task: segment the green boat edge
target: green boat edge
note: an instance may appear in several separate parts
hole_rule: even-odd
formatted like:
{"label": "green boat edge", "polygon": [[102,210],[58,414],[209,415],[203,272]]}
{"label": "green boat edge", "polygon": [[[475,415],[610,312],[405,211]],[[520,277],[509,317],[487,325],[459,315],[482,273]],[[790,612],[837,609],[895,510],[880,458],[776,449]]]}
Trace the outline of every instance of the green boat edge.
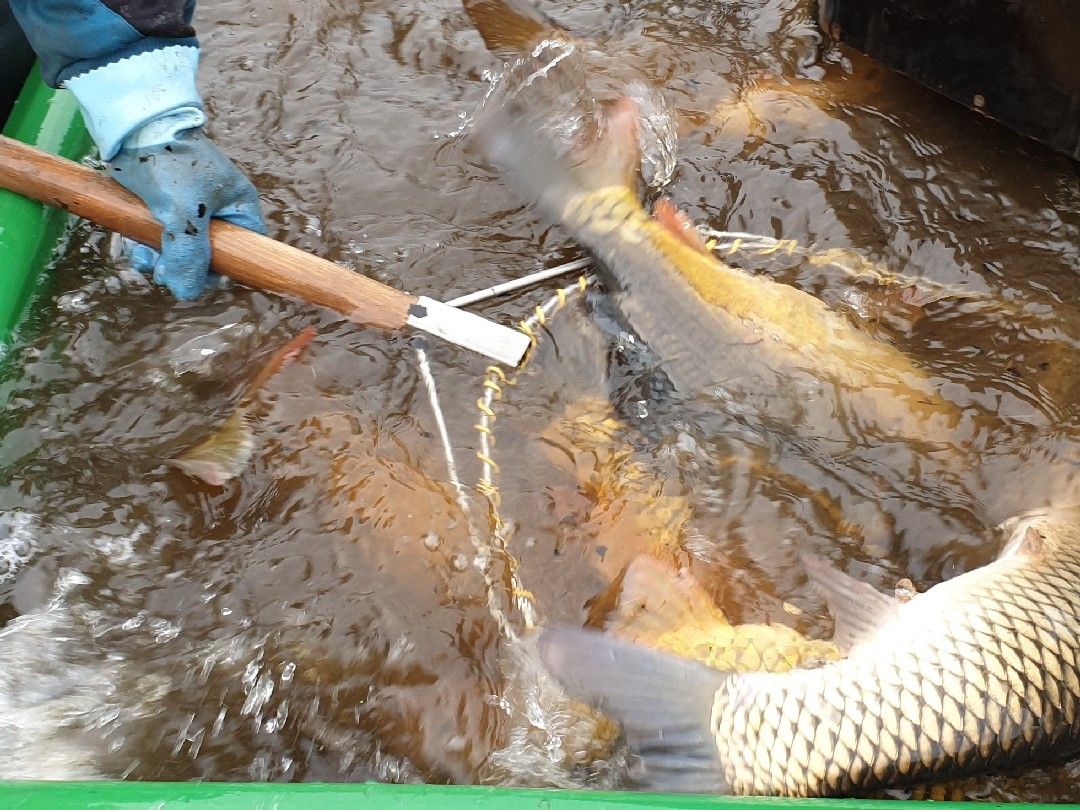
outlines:
{"label": "green boat edge", "polygon": [[[707,807],[734,810],[764,810],[812,807],[816,810],[897,810],[896,800],[747,798],[595,791],[549,790],[440,785],[281,783],[58,781],[22,782],[0,780],[0,807],[16,810],[95,808],[159,809],[202,806],[232,810],[259,808],[282,810],[327,810],[362,807],[372,810],[413,809],[436,804],[442,810],[527,810],[702,810]],[[41,281],[70,219],[67,214],[0,189],[0,344],[16,331],[35,295],[41,300]],[[2,132],[6,135],[76,161],[89,153],[90,141],[73,98],[67,92],[51,90],[39,80],[36,70],[26,84]],[[1018,810],[1048,806],[1035,804],[978,804],[983,808],[1006,807]],[[962,805],[950,802],[904,802],[903,807]]]}
{"label": "green boat edge", "polygon": [[[19,325],[53,255],[69,220],[67,212],[48,207],[7,191],[0,190],[0,333],[0,344],[6,344]],[[74,99],[67,91],[54,91],[41,82],[36,67],[19,96],[3,128],[3,134],[66,158],[77,160],[88,154],[91,142]]]}
{"label": "green boat edge", "polygon": [[204,782],[164,783],[140,782],[39,782],[35,783],[0,783],[0,806],[14,810],[73,810],[77,808],[122,808],[126,810],[162,810],[175,807],[211,807],[223,810],[246,808],[265,810],[331,810],[359,808],[366,810],[415,810],[434,806],[442,810],[707,810],[807,810],[897,810],[918,805],[944,808],[954,804],[980,808],[1044,808],[1048,805],[932,802],[899,802],[892,800],[752,798],[617,792],[498,788],[494,787],[363,783],[337,785],[321,783],[226,783]]}

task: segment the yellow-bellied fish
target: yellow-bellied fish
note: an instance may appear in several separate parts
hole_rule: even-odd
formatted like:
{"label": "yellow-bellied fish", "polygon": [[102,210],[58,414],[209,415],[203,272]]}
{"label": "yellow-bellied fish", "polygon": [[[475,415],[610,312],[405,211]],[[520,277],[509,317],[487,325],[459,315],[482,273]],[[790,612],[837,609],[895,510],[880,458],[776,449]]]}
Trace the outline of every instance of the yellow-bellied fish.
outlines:
{"label": "yellow-bellied fish", "polygon": [[[591,252],[619,289],[618,307],[636,333],[659,356],[663,370],[678,390],[690,395],[723,391],[764,417],[844,446],[859,436],[875,441],[901,440],[947,450],[969,441],[979,426],[961,423],[969,416],[960,386],[956,397],[945,396],[948,381],[927,372],[891,343],[876,339],[810,293],[726,265],[686,235],[685,222],[665,206],[653,217],[644,208],[634,187],[640,159],[638,136],[641,118],[636,103],[626,97],[611,103],[592,130],[579,126],[569,146],[563,119],[568,113],[559,88],[577,84],[588,62],[569,53],[502,95],[494,93],[476,120],[476,135],[487,158],[502,169],[548,218],[563,225]],[[533,42],[542,36],[542,16],[526,17],[527,4],[516,0],[512,14],[496,14],[507,2],[473,3],[472,18],[486,24],[491,48]],[[525,28],[515,40],[514,25]]]}

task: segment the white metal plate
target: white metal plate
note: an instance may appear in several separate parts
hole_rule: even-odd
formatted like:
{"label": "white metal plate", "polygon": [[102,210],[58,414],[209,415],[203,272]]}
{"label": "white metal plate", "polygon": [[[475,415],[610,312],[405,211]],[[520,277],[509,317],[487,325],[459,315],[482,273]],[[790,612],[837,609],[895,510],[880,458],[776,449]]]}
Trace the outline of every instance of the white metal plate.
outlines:
{"label": "white metal plate", "polygon": [[450,342],[472,350],[503,363],[516,367],[521,361],[530,343],[530,338],[519,330],[500,325],[473,313],[458,309],[421,295],[409,309],[407,323],[411,326],[442,338]]}

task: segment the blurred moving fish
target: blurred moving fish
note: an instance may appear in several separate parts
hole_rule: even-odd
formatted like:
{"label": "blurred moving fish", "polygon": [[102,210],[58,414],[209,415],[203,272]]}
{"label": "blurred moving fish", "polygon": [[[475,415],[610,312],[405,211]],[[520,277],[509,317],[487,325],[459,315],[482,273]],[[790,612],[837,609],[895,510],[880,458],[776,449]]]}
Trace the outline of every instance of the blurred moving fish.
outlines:
{"label": "blurred moving fish", "polygon": [[[661,92],[645,84],[644,79],[624,53],[612,54],[610,49],[576,37],[526,0],[463,0],[463,7],[490,51],[510,66],[497,85],[497,91],[503,98],[524,93],[535,103],[538,95],[543,95],[543,106],[552,114],[547,131],[565,142],[593,128],[603,112],[598,99],[628,96],[638,105],[637,137],[642,178],[649,188],[659,190],[669,182],[674,171],[677,140],[675,114]],[[560,81],[547,81],[552,70],[559,71]]]}
{"label": "blurred moving fish", "polygon": [[[644,209],[634,188],[639,156],[637,141],[640,114],[634,101],[624,97],[609,106],[589,144],[567,145],[559,120],[565,111],[550,100],[559,94],[551,88],[578,81],[582,63],[551,64],[534,91],[492,96],[476,120],[476,137],[489,160],[503,169],[548,217],[562,224],[592,253],[620,289],[619,308],[638,335],[661,359],[663,369],[676,388],[690,396],[732,384],[752,399],[760,411],[789,424],[806,421],[817,434],[846,444],[855,435],[929,442],[938,447],[953,447],[964,410],[941,395],[944,380],[932,378],[895,347],[860,331],[850,320],[807,292],[727,266],[699,244],[686,219],[665,202],[652,217]],[[508,23],[488,38],[503,43],[511,40]],[[521,36],[526,41],[536,36],[537,23]],[[485,8],[505,3],[483,3]]]}
{"label": "blurred moving fish", "polygon": [[[576,37],[527,0],[463,0],[463,7],[490,51],[509,63],[527,64],[530,57],[536,59],[548,46],[559,43],[571,44],[585,53],[583,74],[600,72],[611,67],[614,59],[628,60],[621,54],[602,63],[602,50]],[[970,292],[951,288],[924,278],[898,278],[851,250],[833,248],[808,254],[807,261],[812,264],[828,264],[878,284],[867,291],[850,290],[849,306],[863,318],[886,321],[892,327],[907,331],[922,317],[922,304],[943,299],[970,297]],[[669,181],[674,168],[676,145],[675,118],[661,94],[636,82],[627,94],[642,108],[638,120],[643,176],[650,187],[661,188]],[[692,245],[705,250],[707,245],[688,216],[676,210],[670,200],[661,199],[653,207],[653,217],[683,236]],[[580,92],[586,93],[587,76],[583,75],[580,79]],[[589,99],[577,98],[578,108],[587,108]],[[996,307],[1009,305],[998,297],[993,300]],[[562,82],[559,89],[568,96],[567,82]],[[736,105],[745,106],[747,102],[741,98]],[[759,80],[754,86],[760,89],[763,82]]]}
{"label": "blurred moving fish", "polygon": [[545,663],[566,688],[619,720],[629,744],[641,756],[646,787],[657,790],[801,796],[851,795],[883,787],[978,773],[1073,754],[1080,748],[1080,507],[1027,513],[1002,524],[1010,539],[997,560],[905,600],[890,598],[810,557],[807,571],[823,592],[835,619],[834,640],[846,657],[820,668],[777,674],[733,674],[584,631],[554,628],[543,631],[539,644]]}
{"label": "blurred moving fish", "polygon": [[[718,669],[782,671],[814,661],[839,659],[835,644],[805,637],[783,624],[732,624],[702,585],[686,570],[675,571],[671,564],[685,558],[683,539],[694,516],[691,501],[662,464],[648,463],[627,445],[611,404],[605,400],[585,398],[574,402],[538,435],[547,461],[574,475],[576,482],[567,495],[555,495],[552,505],[565,522],[573,524],[570,545],[582,545],[581,559],[611,583],[590,601],[589,624],[617,637],[698,660]],[[778,475],[770,469],[761,474]]]}
{"label": "blurred moving fish", "polygon": [[307,327],[275,353],[249,383],[237,407],[216,432],[194,448],[166,462],[189,475],[200,479],[213,486],[222,486],[240,474],[251,459],[254,445],[249,417],[259,391],[287,360],[297,358],[316,334],[314,327]]}

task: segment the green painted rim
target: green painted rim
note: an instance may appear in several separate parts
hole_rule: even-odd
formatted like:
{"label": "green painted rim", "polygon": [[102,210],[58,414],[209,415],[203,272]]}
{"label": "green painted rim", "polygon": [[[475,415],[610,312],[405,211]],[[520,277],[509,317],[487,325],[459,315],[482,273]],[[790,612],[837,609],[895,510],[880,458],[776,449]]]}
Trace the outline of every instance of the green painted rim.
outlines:
{"label": "green painted rim", "polygon": [[[4,190],[0,190],[0,290],[0,344],[6,343],[19,323],[65,228],[68,218],[65,212],[45,206]],[[67,91],[54,91],[43,84],[35,67],[19,96],[3,130],[3,134],[66,158],[78,160],[87,154],[91,142],[74,99]]]}
{"label": "green painted rim", "polygon": [[[0,806],[17,810],[61,810],[119,808],[126,810],[154,810],[179,807],[233,810],[248,808],[263,810],[411,810],[432,807],[441,810],[663,810],[809,810],[900,810],[905,807],[955,807],[962,803],[843,799],[783,799],[586,791],[539,790],[454,786],[398,785],[370,783],[343,785],[314,784],[280,784],[92,782],[58,783],[0,783]],[[978,803],[977,808],[1007,808],[1011,810],[1030,810],[1044,805]]]}

